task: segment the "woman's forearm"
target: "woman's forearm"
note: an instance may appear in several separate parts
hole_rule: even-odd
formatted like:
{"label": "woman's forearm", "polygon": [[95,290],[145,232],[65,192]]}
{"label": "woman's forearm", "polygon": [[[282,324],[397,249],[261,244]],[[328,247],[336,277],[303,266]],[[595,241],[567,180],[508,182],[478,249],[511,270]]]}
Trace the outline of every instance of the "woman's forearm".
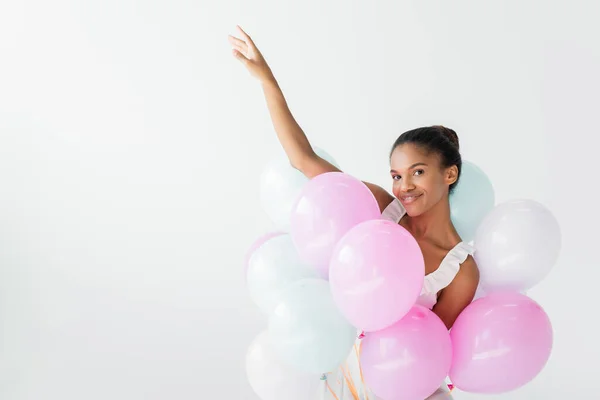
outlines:
{"label": "woman's forearm", "polygon": [[275,78],[271,78],[261,82],[266,101],[272,122],[278,138],[292,166],[299,169],[305,159],[313,157],[314,152],[307,137],[293,116],[288,106],[284,96]]}

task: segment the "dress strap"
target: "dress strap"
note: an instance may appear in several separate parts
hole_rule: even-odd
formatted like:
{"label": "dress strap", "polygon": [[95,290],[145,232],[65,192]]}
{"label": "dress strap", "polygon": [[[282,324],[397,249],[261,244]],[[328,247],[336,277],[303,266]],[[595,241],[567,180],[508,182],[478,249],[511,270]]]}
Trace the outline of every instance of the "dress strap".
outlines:
{"label": "dress strap", "polygon": [[395,197],[394,200],[383,210],[382,214],[382,218],[397,223],[399,222],[406,212],[405,208],[400,201]]}
{"label": "dress strap", "polygon": [[447,253],[437,270],[425,276],[424,284],[423,288],[426,293],[436,293],[448,286],[459,272],[460,266],[465,261],[468,256],[473,254],[474,250],[474,247],[464,242],[460,242]]}

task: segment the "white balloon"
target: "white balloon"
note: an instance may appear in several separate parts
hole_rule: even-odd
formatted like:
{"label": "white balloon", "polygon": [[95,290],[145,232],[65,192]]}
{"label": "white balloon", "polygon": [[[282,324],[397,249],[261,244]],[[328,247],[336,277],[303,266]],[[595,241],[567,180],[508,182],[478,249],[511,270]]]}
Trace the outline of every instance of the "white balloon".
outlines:
{"label": "white balloon", "polygon": [[[479,284],[476,291],[475,295],[472,301],[474,301],[484,297],[491,293],[490,292],[486,292],[482,287],[481,284]],[[524,290],[518,292],[522,293],[520,294],[527,295],[527,292]]]}
{"label": "white balloon", "polygon": [[480,282],[477,288],[476,292],[472,301],[475,301],[481,298],[486,296],[487,294],[482,287]]}
{"label": "white balloon", "polygon": [[321,383],[320,379],[321,375],[302,372],[295,369],[281,362],[276,356],[268,339],[268,331],[263,331],[254,340],[247,351],[246,360],[246,372],[248,380],[253,390],[261,400],[278,400],[282,399],[299,400],[316,399],[319,388]]}
{"label": "white balloon", "polygon": [[251,299],[266,315],[270,315],[280,301],[281,295],[288,285],[305,278],[318,278],[319,274],[312,266],[301,260],[289,234],[283,234],[269,239],[250,255],[247,273],[247,284]]}
{"label": "white balloon", "polygon": [[559,254],[561,245],[561,234],[559,224],[551,212],[541,204],[532,200],[514,200],[497,205],[483,220],[476,233],[474,257],[479,268],[481,285],[486,292],[494,290],[507,290],[524,291],[529,289],[545,278],[555,264]]}
{"label": "white balloon", "polygon": [[[285,153],[281,153],[269,162],[268,162],[261,175],[260,180],[260,201],[263,209],[278,229],[290,232],[290,216],[292,208],[302,189],[309,179],[303,175],[300,171],[292,167]],[[335,160],[327,153],[323,149],[315,148],[315,153],[332,164],[339,168]]]}

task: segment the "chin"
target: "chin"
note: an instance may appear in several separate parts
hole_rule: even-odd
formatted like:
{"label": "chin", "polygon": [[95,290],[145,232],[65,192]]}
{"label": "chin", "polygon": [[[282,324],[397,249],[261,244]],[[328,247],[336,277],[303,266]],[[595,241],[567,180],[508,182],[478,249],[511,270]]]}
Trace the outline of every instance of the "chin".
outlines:
{"label": "chin", "polygon": [[416,205],[403,205],[405,209],[407,214],[411,217],[416,217],[423,214],[426,210],[424,206],[415,204]]}
{"label": "chin", "polygon": [[410,206],[403,206],[406,212],[406,214],[412,217],[419,215],[421,213],[418,208],[414,208],[409,205]]}
{"label": "chin", "polygon": [[406,212],[407,215],[411,217],[411,218],[416,217],[422,214],[422,212],[414,210],[411,210],[413,211],[407,209]]}

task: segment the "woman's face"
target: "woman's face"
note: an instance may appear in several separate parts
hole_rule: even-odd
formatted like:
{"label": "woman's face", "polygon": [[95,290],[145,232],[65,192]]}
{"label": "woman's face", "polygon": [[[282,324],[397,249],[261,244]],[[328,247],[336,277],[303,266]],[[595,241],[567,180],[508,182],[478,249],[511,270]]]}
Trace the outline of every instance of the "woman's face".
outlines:
{"label": "woman's face", "polygon": [[456,181],[458,169],[455,165],[444,169],[440,168],[439,156],[435,153],[427,155],[415,145],[410,143],[405,143],[395,148],[391,156],[390,162],[394,196],[399,199],[410,216],[417,216],[430,209],[448,194],[449,185]]}

